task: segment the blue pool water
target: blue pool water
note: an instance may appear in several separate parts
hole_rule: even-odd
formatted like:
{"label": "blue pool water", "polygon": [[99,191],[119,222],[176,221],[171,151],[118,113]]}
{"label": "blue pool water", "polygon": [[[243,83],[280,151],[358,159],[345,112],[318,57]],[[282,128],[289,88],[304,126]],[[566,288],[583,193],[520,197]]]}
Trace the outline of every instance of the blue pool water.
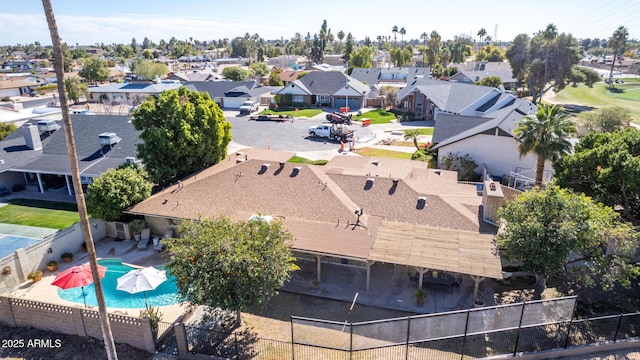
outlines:
{"label": "blue pool water", "polygon": [[[105,301],[107,307],[120,308],[145,308],[144,293],[131,294],[124,291],[117,290],[117,278],[121,277],[134,268],[123,264],[117,259],[109,259],[107,260],[100,260],[97,262],[107,268],[105,276],[101,281],[104,293]],[[147,304],[154,306],[164,306],[178,303],[180,300],[175,282],[175,277],[167,274],[168,279],[154,290],[146,292]],[[73,288],[65,290],[58,289],[58,294],[62,299],[83,304],[83,288]],[[98,306],[95,294],[94,285],[90,284],[89,286],[84,287],[84,295],[87,305]]]}
{"label": "blue pool water", "polygon": [[10,255],[20,248],[25,248],[42,240],[40,239],[25,237],[10,235],[0,235],[0,259]]}

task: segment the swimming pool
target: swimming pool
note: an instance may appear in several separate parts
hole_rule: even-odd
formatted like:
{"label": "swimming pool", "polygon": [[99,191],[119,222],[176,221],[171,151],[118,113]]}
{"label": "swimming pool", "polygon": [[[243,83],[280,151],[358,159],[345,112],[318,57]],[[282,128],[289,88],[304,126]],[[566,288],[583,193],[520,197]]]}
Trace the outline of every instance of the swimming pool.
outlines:
{"label": "swimming pool", "polygon": [[0,234],[0,259],[12,254],[18,249],[27,247],[42,240],[40,239],[33,238],[11,235],[4,235]]}
{"label": "swimming pool", "polygon": [[[145,308],[144,293],[131,294],[124,291],[117,290],[117,278],[121,277],[134,268],[124,264],[118,259],[105,259],[97,261],[99,264],[107,267],[105,276],[101,281],[104,293],[105,301],[107,307],[120,308]],[[180,300],[175,282],[175,277],[167,274],[168,280],[163,283],[154,290],[146,292],[147,304],[155,306],[164,306],[178,303]],[[62,299],[82,304],[84,304],[82,288],[73,288],[65,290],[58,289],[58,294]],[[89,286],[84,287],[84,294],[87,305],[98,306],[95,294],[94,285],[90,284]]]}

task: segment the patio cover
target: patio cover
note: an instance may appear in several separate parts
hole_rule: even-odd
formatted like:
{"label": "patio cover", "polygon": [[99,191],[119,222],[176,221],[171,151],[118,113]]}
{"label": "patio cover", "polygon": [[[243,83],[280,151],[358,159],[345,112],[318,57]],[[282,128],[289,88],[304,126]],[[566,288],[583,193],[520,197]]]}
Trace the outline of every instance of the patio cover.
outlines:
{"label": "patio cover", "polygon": [[445,229],[421,225],[386,221],[382,221],[378,231],[378,235],[372,247],[369,260],[431,269],[498,279],[503,278],[500,258],[494,242],[494,235],[453,229]]}

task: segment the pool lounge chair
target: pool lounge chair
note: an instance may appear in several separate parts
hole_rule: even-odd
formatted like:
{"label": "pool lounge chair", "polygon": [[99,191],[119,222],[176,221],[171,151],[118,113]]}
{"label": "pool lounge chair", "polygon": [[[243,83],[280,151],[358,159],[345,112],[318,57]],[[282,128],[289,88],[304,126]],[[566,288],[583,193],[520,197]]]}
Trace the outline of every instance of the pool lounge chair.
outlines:
{"label": "pool lounge chair", "polygon": [[154,245],[154,250],[159,251],[164,251],[165,247],[166,249],[166,244],[163,242],[166,241],[168,239],[173,237],[173,230],[171,229],[166,229],[163,236],[161,239],[159,239],[158,245]]}
{"label": "pool lounge chair", "polygon": [[138,243],[137,246],[138,249],[146,249],[150,241],[150,228],[146,228],[142,230],[141,235],[141,241],[140,239]]}

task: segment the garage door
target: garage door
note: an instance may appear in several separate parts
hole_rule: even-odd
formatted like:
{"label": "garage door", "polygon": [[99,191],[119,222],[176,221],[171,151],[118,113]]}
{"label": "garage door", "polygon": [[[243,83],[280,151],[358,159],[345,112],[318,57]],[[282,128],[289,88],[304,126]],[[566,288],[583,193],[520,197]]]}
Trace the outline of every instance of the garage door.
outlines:
{"label": "garage door", "polygon": [[0,98],[7,97],[11,97],[20,96],[20,92],[18,88],[14,88],[12,89],[4,89],[0,90]]}
{"label": "garage door", "polygon": [[[352,97],[348,98],[349,106],[349,107],[351,111],[355,110],[360,109],[360,98],[350,98]],[[347,99],[345,98],[336,98],[334,101],[334,107],[337,108],[344,107],[346,103]]]}
{"label": "garage door", "polygon": [[226,109],[239,109],[242,104],[246,101],[247,101],[247,97],[224,97],[223,100],[223,107]]}

